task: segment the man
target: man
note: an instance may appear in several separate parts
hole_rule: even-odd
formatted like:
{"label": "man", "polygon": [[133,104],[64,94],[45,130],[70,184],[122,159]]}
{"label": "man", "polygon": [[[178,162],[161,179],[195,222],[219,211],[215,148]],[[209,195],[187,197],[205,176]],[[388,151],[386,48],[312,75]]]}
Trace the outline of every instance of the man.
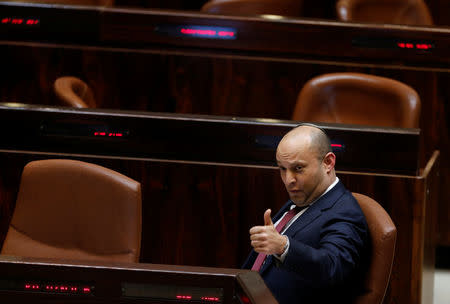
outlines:
{"label": "man", "polygon": [[264,226],[255,226],[250,229],[250,239],[253,250],[242,267],[259,271],[265,282],[280,304],[305,303],[351,303],[354,292],[358,290],[367,260],[368,230],[365,218],[357,202],[335,175],[335,166],[336,156],[332,153],[329,139],[322,130],[311,125],[303,125],[292,130],[284,136],[277,148],[276,156],[282,180],[291,198],[275,216],[272,222],[270,208],[264,214]]}

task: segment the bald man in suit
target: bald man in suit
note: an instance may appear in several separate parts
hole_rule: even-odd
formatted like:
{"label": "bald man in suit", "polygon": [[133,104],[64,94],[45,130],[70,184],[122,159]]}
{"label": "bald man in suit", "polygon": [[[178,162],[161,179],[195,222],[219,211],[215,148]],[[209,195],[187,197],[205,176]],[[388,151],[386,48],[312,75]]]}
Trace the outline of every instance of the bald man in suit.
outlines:
{"label": "bald man in suit", "polygon": [[264,225],[252,227],[250,233],[252,251],[244,264],[243,268],[259,271],[266,284],[280,304],[305,303],[350,303],[355,294],[359,290],[362,276],[367,266],[369,249],[368,230],[364,215],[356,200],[338,179],[334,168],[337,157],[332,153],[329,139],[321,129],[310,125],[303,125],[292,130],[283,137],[278,146],[276,156],[282,180],[290,197],[290,199],[272,219],[270,208],[264,214]]}

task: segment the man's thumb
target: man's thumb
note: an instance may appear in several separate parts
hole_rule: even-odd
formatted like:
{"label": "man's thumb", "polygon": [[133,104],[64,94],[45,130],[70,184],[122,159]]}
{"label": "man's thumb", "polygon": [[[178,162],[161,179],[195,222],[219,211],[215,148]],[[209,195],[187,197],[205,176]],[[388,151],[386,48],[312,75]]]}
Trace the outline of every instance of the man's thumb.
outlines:
{"label": "man's thumb", "polygon": [[273,225],[273,223],[271,219],[271,209],[267,209],[264,214],[264,225],[267,226]]}

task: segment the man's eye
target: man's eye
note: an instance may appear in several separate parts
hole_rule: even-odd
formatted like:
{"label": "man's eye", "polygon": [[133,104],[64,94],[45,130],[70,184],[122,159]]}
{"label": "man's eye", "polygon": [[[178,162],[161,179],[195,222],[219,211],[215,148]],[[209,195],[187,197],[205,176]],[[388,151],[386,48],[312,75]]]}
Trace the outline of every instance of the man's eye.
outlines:
{"label": "man's eye", "polygon": [[285,171],[287,169],[283,167],[279,167],[279,168],[281,171]]}
{"label": "man's eye", "polygon": [[300,171],[304,168],[300,166],[296,166],[298,167],[295,167],[296,172],[297,171]]}

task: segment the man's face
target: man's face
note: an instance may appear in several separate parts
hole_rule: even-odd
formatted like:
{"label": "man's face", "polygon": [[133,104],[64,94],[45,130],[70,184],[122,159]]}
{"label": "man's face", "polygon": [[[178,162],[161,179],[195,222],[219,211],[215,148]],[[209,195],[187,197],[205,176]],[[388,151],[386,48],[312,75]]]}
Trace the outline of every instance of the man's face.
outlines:
{"label": "man's face", "polygon": [[317,152],[310,148],[309,145],[301,142],[288,141],[279,144],[276,156],[282,180],[291,199],[297,206],[307,205],[323,193],[325,184],[326,170],[323,164],[323,160],[319,160]]}

